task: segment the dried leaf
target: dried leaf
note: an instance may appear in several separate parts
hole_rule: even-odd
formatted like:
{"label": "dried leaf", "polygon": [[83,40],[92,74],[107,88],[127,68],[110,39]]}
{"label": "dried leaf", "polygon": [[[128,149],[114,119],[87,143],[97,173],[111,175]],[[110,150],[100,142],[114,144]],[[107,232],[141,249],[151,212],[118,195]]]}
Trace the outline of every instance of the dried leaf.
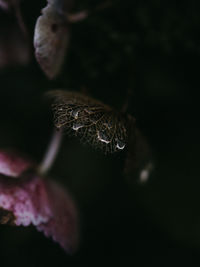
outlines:
{"label": "dried leaf", "polygon": [[57,12],[52,3],[56,3],[53,1],[49,1],[49,4],[42,11],[42,15],[38,19],[35,28],[34,39],[35,55],[38,62],[41,68],[48,77],[48,78],[53,79],[58,75],[63,64],[69,40],[69,27],[66,21],[65,17],[62,16]]}
{"label": "dried leaf", "polygon": [[[22,180],[21,172],[25,168],[26,158],[23,159],[16,155],[14,158],[12,154],[0,153],[0,171],[5,175],[12,174],[8,177],[0,176],[0,224],[9,224],[19,226],[28,226],[32,224],[40,231],[60,244],[62,248],[69,253],[73,252],[76,248],[78,243],[78,222],[76,209],[74,203],[68,193],[57,184],[51,180],[43,179],[36,174],[25,173]],[[15,177],[20,179],[10,179],[13,175],[13,169]],[[6,167],[5,169],[4,163],[6,163]],[[18,164],[19,169],[16,170]]]}
{"label": "dried leaf", "polygon": [[17,178],[23,174],[21,173],[23,173],[29,169],[34,166],[33,162],[17,154],[17,153],[0,150],[0,175],[8,176],[10,177]]}
{"label": "dried leaf", "polygon": [[125,163],[125,167],[124,171],[125,175],[128,179],[130,182],[137,181],[141,183],[146,182],[149,178],[154,166],[152,156],[152,152],[149,145],[148,144],[146,139],[139,130],[139,129],[136,128],[134,132],[129,141],[127,156]]}
{"label": "dried leaf", "polygon": [[54,121],[56,128],[65,130],[69,133],[72,133],[80,137],[81,141],[86,142],[90,144],[94,147],[102,150],[106,153],[110,153],[125,149],[127,141],[129,132],[129,128],[134,125],[135,121],[132,117],[121,113],[102,103],[94,99],[77,92],[64,91],[60,90],[55,91],[48,93],[54,100],[52,107],[54,114]]}

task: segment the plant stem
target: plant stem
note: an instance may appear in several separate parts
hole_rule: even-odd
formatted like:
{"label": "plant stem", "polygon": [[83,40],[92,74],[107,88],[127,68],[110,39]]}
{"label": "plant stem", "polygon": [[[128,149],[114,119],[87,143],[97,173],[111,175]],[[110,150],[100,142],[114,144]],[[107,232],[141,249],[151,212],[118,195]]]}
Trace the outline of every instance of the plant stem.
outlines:
{"label": "plant stem", "polygon": [[19,4],[14,2],[13,5],[13,6],[15,13],[16,18],[19,26],[21,30],[24,35],[24,36],[28,41],[29,37],[28,31],[26,27],[26,26],[22,17],[21,10],[19,6]]}
{"label": "plant stem", "polygon": [[91,10],[83,10],[79,12],[70,14],[67,14],[67,18],[70,23],[76,23],[81,21],[85,19],[89,16],[95,13],[103,10],[108,8],[112,6],[112,3],[110,1],[106,1],[102,3]]}
{"label": "plant stem", "polygon": [[42,161],[39,167],[38,172],[43,175],[47,173],[52,166],[54,162],[57,155],[58,151],[59,150],[62,139],[62,131],[60,130],[55,130],[49,144],[48,148]]}

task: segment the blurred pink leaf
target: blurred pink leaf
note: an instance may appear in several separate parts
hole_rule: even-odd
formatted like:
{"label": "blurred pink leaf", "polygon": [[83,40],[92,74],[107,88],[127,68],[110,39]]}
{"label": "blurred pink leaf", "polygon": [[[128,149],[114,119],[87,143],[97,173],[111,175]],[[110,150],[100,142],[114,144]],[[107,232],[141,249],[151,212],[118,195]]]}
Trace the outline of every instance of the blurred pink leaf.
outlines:
{"label": "blurred pink leaf", "polygon": [[24,172],[30,168],[33,167],[33,163],[29,160],[24,158],[13,152],[11,152],[0,150],[0,175],[3,175],[11,177],[18,178]]}
{"label": "blurred pink leaf", "polygon": [[49,79],[53,79],[58,75],[63,64],[69,40],[69,28],[66,19],[62,16],[55,10],[54,5],[50,2],[42,11],[42,15],[38,19],[35,28],[34,39],[35,55],[38,62],[41,68],[48,77]]}
{"label": "blurred pink leaf", "polygon": [[9,18],[2,20],[0,22],[0,69],[3,68],[11,66],[20,65],[25,65],[29,63],[30,59],[30,51],[29,42],[27,38],[17,22],[18,21],[14,22]]}
{"label": "blurred pink leaf", "polygon": [[[68,193],[60,186],[51,180],[43,179],[36,174],[27,174],[22,177],[19,176],[22,170],[26,169],[29,164],[25,159],[23,159],[16,155],[14,156],[8,153],[0,152],[0,173],[6,175],[10,173],[20,179],[10,179],[10,177],[0,176],[0,224],[9,224],[19,226],[25,226],[34,225],[38,230],[43,232],[46,236],[50,237],[59,244],[63,249],[69,253],[71,253],[76,249],[78,241],[78,230],[77,214],[75,205]],[[18,170],[17,165],[19,165]]]}
{"label": "blurred pink leaf", "polygon": [[19,2],[19,0],[0,0],[0,8],[5,9],[3,10],[7,10],[11,7]]}

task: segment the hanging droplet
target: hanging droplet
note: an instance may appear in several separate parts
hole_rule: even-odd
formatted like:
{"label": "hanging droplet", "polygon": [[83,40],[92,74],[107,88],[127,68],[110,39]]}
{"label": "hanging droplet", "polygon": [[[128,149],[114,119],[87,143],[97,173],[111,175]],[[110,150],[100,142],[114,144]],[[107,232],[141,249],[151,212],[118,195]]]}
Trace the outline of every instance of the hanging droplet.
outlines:
{"label": "hanging droplet", "polygon": [[71,114],[76,120],[78,117],[78,115],[80,111],[80,109],[74,109],[76,110],[72,110]]}
{"label": "hanging droplet", "polygon": [[72,129],[76,131],[81,128],[85,126],[79,123],[74,123]]}
{"label": "hanging droplet", "polygon": [[97,136],[98,140],[100,140],[102,142],[107,144],[111,142],[105,134],[99,131],[97,131]]}
{"label": "hanging droplet", "polygon": [[116,148],[122,150],[125,148],[125,143],[118,139],[117,138],[117,143]]}

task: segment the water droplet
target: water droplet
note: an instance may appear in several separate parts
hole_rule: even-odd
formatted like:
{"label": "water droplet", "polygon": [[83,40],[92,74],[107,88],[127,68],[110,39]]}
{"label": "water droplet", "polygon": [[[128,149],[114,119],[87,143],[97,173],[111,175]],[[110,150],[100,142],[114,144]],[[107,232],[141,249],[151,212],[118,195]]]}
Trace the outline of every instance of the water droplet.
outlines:
{"label": "water droplet", "polygon": [[116,148],[122,150],[125,148],[125,143],[118,139],[117,138],[117,143]]}
{"label": "water droplet", "polygon": [[80,111],[80,109],[74,109],[76,110],[72,110],[71,114],[76,120],[78,117],[78,115]]}
{"label": "water droplet", "polygon": [[97,131],[97,136],[98,140],[100,140],[102,142],[107,144],[111,142],[110,141],[106,135],[104,133]]}
{"label": "water droplet", "polygon": [[79,123],[74,123],[72,129],[76,131],[81,128],[85,126]]}

